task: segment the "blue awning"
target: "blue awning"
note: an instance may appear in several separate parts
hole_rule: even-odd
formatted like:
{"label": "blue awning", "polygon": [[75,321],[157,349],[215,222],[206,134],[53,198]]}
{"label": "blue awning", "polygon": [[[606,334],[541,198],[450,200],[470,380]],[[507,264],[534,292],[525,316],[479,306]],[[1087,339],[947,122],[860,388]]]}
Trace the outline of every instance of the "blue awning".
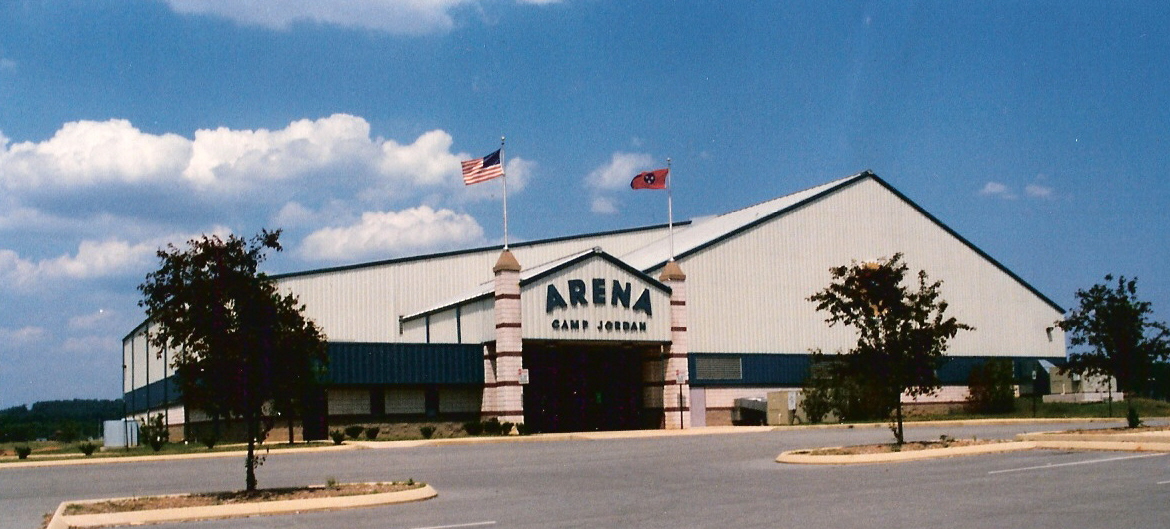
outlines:
{"label": "blue awning", "polygon": [[484,384],[483,345],[473,344],[378,343],[329,342],[328,346],[329,366],[323,382],[328,385],[402,385],[425,384]]}

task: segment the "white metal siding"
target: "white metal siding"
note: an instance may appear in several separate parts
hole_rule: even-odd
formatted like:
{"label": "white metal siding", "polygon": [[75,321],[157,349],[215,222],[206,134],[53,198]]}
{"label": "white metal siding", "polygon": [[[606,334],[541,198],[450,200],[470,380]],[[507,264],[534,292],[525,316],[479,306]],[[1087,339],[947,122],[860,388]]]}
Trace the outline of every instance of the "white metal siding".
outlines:
{"label": "white metal siding", "polygon": [[425,391],[421,388],[387,388],[385,392],[384,404],[386,413],[391,414],[421,414],[425,412]]}
{"label": "white metal siding", "polygon": [[[328,339],[338,341],[396,342],[401,340],[398,330],[398,316],[427,308],[492,279],[492,268],[499,256],[500,249],[480,251],[343,270],[288,277],[279,280],[283,288],[296,294],[306,306],[305,314],[323,328]],[[616,234],[587,237],[512,248],[513,254],[523,267],[532,267],[577,251],[599,246],[614,254],[621,254],[661,238],[666,228],[660,228]]]}
{"label": "white metal siding", "polygon": [[327,406],[329,415],[365,415],[371,413],[370,404],[370,394],[369,390],[363,389],[355,389],[336,388],[327,390]]}
{"label": "white metal siding", "polygon": [[439,389],[439,413],[456,413],[479,412],[481,408],[482,389],[477,387],[470,388],[456,387],[444,387]]}
{"label": "white metal siding", "polygon": [[690,342],[692,351],[801,353],[819,347],[830,353],[853,344],[853,333],[843,328],[826,329],[823,315],[806,298],[830,283],[829,267],[889,256],[902,251],[912,271],[926,270],[931,280],[942,280],[943,298],[950,302],[949,314],[977,328],[975,332],[961,333],[951,344],[949,355],[1064,356],[1063,335],[1056,329],[1050,342],[1045,331],[1061,315],[1018,282],[873,180],[867,180],[716,244],[679,262],[687,276]]}

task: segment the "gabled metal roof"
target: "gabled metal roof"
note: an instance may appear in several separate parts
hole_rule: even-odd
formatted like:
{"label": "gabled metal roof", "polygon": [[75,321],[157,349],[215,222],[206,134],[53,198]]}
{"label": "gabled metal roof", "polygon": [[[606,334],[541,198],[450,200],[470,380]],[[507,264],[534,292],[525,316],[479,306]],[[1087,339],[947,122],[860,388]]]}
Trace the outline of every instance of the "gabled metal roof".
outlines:
{"label": "gabled metal roof", "polygon": [[[720,215],[693,219],[681,227],[676,225],[673,243],[676,259],[685,257],[736,235],[753,227],[781,216],[862,181],[871,179],[886,189],[1013,279],[1062,314],[1065,310],[1035,288],[870,171],[865,171],[854,175],[833,181],[745,208]],[[668,236],[621,256],[616,260],[644,274],[664,266],[670,258],[671,241]],[[454,306],[490,296],[494,285],[489,281],[466,293],[439,305],[402,317],[407,320],[430,314]],[[521,271],[521,284],[530,278],[542,275],[599,250],[595,249],[576,253]]]}
{"label": "gabled metal roof", "polygon": [[[770,219],[782,213],[858,181],[875,175],[867,171],[859,174],[833,181],[745,208],[716,216],[693,219],[688,229],[675,231],[673,244],[676,258],[688,255],[750,227]],[[619,257],[631,266],[644,271],[649,271],[663,266],[670,258],[670,241],[667,237]]]}
{"label": "gabled metal roof", "polygon": [[[651,276],[621,260],[617,259],[600,248],[594,248],[578,252],[529,268],[522,270],[520,274],[520,286],[524,286],[595,255],[636,276],[641,277],[643,281],[659,289],[669,293],[671,289]],[[491,297],[494,293],[494,281],[487,281],[460,295],[424,310],[402,316],[402,321],[408,321],[448,309],[452,307]]]}

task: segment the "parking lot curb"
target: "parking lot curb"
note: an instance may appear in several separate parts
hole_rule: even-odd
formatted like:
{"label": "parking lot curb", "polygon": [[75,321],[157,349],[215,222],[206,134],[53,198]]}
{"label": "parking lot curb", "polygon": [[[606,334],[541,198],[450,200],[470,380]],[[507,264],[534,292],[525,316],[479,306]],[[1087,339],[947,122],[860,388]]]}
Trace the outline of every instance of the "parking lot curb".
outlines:
{"label": "parking lot curb", "polygon": [[1016,441],[959,447],[937,448],[910,451],[849,455],[811,455],[812,449],[800,449],[783,452],[776,459],[776,463],[837,465],[887,463],[1035,449],[1082,450],[1152,452],[1170,452],[1170,431],[1144,432],[1097,433],[1091,432],[1051,432],[1019,434]]}
{"label": "parking lot curb", "polygon": [[378,506],[427,500],[437,496],[435,489],[427,485],[420,488],[397,492],[296,500],[284,500],[223,505],[84,515],[64,515],[65,511],[70,504],[83,504],[110,501],[106,499],[62,502],[57,509],[46,529],[62,529],[153,524],[159,523],[245,517]]}
{"label": "parking lot curb", "polygon": [[978,445],[869,454],[847,455],[812,455],[810,449],[791,450],[781,453],[776,459],[776,463],[835,465],[888,463],[952,457],[1024,450],[1037,448],[1036,443],[1029,441],[1008,441]]}

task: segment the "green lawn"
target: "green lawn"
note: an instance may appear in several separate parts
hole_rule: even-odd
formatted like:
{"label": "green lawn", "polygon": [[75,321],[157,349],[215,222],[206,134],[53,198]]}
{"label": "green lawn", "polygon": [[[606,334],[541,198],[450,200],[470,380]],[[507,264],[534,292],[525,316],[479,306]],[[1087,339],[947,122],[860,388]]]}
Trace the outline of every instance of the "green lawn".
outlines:
{"label": "green lawn", "polygon": [[[242,451],[246,449],[244,444],[229,444],[219,445],[210,450],[200,443],[168,443],[157,452],[147,445],[125,449],[110,449],[104,451],[100,449],[87,457],[98,458],[161,455],[216,452]],[[77,446],[81,443],[61,443],[54,441],[36,441],[25,443],[0,443],[0,464],[18,461],[14,447],[27,445],[33,450],[28,460],[64,459],[85,458]],[[296,443],[291,445],[282,442],[257,445],[259,451],[303,447],[332,445],[332,442]],[[97,440],[93,443],[101,447],[101,441]]]}
{"label": "green lawn", "polygon": [[[1125,420],[1127,402],[1121,400],[1113,401],[1111,414],[1108,402],[1084,403],[1044,403],[1037,398],[1035,416],[1041,418],[1101,418],[1110,417]],[[916,416],[913,420],[978,419],[1009,418],[1033,418],[1033,400],[1027,396],[1016,399],[1015,410],[1009,413],[992,415],[977,415],[960,412],[956,413]],[[1143,418],[1158,417],[1170,417],[1170,402],[1150,399],[1134,398],[1139,416]]]}

